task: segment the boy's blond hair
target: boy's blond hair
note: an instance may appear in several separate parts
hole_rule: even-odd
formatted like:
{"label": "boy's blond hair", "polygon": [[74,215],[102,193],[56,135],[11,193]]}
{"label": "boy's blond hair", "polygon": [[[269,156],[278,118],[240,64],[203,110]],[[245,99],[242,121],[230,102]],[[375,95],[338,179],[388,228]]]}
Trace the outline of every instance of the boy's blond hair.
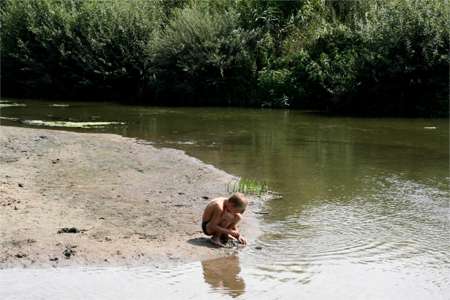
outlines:
{"label": "boy's blond hair", "polygon": [[242,209],[243,211],[246,209],[248,202],[249,201],[245,198],[244,194],[237,192],[230,196],[228,200],[235,208]]}

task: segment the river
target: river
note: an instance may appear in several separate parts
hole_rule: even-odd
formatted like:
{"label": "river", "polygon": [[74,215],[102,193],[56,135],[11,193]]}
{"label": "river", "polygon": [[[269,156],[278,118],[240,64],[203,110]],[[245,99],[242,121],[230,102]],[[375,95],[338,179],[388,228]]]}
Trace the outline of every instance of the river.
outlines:
{"label": "river", "polygon": [[110,103],[58,102],[2,99],[0,124],[5,125],[50,128],[88,132],[108,132],[150,141],[156,146],[182,149],[191,155],[235,175],[264,182],[284,197],[264,203],[264,214],[259,215],[262,233],[255,242],[237,255],[217,260],[165,266],[160,268],[138,267],[31,269],[9,269],[0,271],[0,298],[5,299],[230,299],[450,299],[450,281],[449,126],[448,119],[406,119],[331,117],[304,111],[230,108],[181,108],[126,106]]}

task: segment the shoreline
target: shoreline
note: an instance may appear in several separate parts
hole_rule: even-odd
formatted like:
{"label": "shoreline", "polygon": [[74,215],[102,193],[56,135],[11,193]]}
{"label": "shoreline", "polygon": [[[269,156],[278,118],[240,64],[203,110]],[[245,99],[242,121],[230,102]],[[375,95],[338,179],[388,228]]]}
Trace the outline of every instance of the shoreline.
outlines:
{"label": "shoreline", "polygon": [[[143,141],[112,134],[82,133],[42,129],[0,126],[0,269],[22,267],[97,266],[125,266],[172,262],[188,262],[216,258],[236,253],[236,248],[214,248],[200,230],[201,213],[208,202],[213,198],[227,195],[227,185],[236,177],[187,155],[183,151],[169,148],[157,148]],[[255,212],[261,204],[261,199],[249,196],[250,208],[245,214],[241,229],[249,240],[249,247],[258,234],[258,221]]]}

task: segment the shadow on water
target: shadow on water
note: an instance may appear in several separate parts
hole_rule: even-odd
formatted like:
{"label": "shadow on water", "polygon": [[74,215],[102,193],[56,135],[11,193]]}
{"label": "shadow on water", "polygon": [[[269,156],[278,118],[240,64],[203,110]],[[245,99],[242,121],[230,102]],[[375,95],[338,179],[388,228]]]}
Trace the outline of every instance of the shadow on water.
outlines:
{"label": "shadow on water", "polygon": [[244,279],[240,276],[241,269],[238,256],[230,256],[211,260],[202,261],[203,275],[205,282],[207,283],[216,291],[218,290],[227,294],[234,298],[239,296],[245,293],[245,287],[246,287]]}

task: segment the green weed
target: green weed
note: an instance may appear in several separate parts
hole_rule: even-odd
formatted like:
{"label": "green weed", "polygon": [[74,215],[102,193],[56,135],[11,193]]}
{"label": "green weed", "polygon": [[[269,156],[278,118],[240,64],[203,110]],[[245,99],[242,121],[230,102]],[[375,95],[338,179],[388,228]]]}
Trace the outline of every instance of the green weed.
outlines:
{"label": "green weed", "polygon": [[236,181],[230,182],[227,187],[227,191],[230,193],[240,192],[245,194],[260,195],[267,193],[269,191],[268,186],[265,182],[261,182],[256,180],[241,178],[240,180]]}

